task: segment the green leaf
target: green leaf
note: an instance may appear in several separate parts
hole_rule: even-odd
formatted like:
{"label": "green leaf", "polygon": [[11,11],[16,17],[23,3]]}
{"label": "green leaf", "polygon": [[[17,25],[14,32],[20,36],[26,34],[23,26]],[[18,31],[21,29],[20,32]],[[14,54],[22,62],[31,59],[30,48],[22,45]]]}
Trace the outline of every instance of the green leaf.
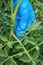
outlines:
{"label": "green leaf", "polygon": [[8,41],[8,43],[6,43],[9,48],[12,48],[13,43]]}
{"label": "green leaf", "polygon": [[42,22],[34,22],[30,27],[28,31],[30,32],[35,30],[39,27]]}
{"label": "green leaf", "polygon": [[3,57],[7,57],[8,56],[8,52],[6,50],[2,50],[1,48],[0,52],[0,56]]}
{"label": "green leaf", "polygon": [[36,50],[39,50],[39,48],[40,47],[36,46]]}
{"label": "green leaf", "polygon": [[7,61],[6,61],[5,65],[17,65],[16,61],[12,59],[11,59]]}
{"label": "green leaf", "polygon": [[[31,51],[30,55],[34,61],[35,60],[37,59],[39,55],[39,51],[34,51],[36,52],[32,51]],[[31,61],[26,54],[24,54],[18,59],[24,62],[25,63],[26,62],[30,62]]]}
{"label": "green leaf", "polygon": [[18,50],[22,49],[23,48],[19,45],[17,45],[16,48]]}
{"label": "green leaf", "polygon": [[2,49],[3,45],[1,43],[0,45],[0,49]]}
{"label": "green leaf", "polygon": [[26,37],[23,43],[25,45],[29,44],[36,45],[37,44],[36,40],[32,37]]}
{"label": "green leaf", "polygon": [[5,37],[0,35],[0,38],[1,40],[6,42],[7,41],[9,40]]}

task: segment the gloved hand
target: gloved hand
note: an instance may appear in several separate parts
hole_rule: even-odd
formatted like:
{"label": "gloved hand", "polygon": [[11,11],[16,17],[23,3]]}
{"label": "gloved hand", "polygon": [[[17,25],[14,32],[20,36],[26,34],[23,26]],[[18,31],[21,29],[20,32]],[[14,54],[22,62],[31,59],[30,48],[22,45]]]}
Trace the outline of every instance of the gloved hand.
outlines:
{"label": "gloved hand", "polygon": [[[22,37],[20,34],[20,33],[24,35],[25,35],[27,30],[28,30],[30,26],[35,20],[35,14],[33,9],[29,1],[30,0],[22,0],[22,1],[17,13],[16,18],[14,25],[14,31],[16,35],[20,40]],[[16,6],[16,5],[18,1],[19,0],[13,0],[14,6],[14,10]],[[16,3],[16,4],[15,5],[15,3]]]}

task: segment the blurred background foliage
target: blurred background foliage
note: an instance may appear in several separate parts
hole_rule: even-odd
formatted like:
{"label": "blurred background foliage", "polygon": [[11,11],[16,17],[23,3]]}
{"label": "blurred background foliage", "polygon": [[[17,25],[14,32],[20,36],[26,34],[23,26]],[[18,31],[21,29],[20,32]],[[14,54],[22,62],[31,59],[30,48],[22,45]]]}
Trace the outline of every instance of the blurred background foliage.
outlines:
{"label": "blurred background foliage", "polygon": [[[0,65],[43,65],[43,0],[30,0],[30,1],[32,5],[34,10],[35,10],[36,16],[36,20],[37,22],[32,24],[32,25],[28,31],[27,32],[26,36],[24,37],[22,38],[24,39],[19,40],[16,38],[14,34],[13,35],[11,41],[9,41],[10,30],[11,20],[11,0],[0,0]],[[25,51],[26,49],[27,53]]]}

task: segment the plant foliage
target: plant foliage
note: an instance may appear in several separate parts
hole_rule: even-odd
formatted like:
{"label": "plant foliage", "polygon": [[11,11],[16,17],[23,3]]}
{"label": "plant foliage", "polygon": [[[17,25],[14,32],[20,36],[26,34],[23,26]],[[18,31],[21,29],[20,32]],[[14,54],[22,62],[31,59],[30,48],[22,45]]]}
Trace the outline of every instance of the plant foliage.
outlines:
{"label": "plant foliage", "polygon": [[37,0],[30,0],[31,3],[35,11],[36,15],[36,21],[38,22],[33,23],[30,27],[25,36],[22,36],[24,37],[20,40],[16,37],[13,31],[13,24],[14,24],[13,20],[15,19],[16,15],[19,5],[21,2],[20,0],[19,1],[15,10],[16,11],[13,11],[12,4],[12,0],[0,0],[0,65],[43,65],[43,3]]}

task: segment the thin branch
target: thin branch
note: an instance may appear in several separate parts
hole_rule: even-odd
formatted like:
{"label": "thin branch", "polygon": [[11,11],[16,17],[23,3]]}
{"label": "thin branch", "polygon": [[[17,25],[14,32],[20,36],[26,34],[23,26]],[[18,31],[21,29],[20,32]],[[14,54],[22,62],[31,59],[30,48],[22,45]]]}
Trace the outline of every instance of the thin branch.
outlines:
{"label": "thin branch", "polygon": [[[20,52],[11,56],[10,56],[3,61],[2,64],[3,65],[3,63],[4,63],[9,59],[14,57],[18,55],[22,55],[26,52],[22,51],[24,52]],[[33,50],[33,48],[34,50],[36,46],[39,46],[43,44],[43,42],[39,44],[38,44],[29,50],[27,51],[29,52]]]}
{"label": "thin branch", "polygon": [[10,35],[9,40],[11,40],[11,36],[13,35],[11,35],[14,31],[14,24],[17,12],[22,0],[18,0],[18,3],[15,9],[14,14],[12,10],[12,4],[13,6],[12,1],[14,0],[11,0],[11,16],[12,16],[11,20],[11,24]]}
{"label": "thin branch", "polygon": [[16,40],[17,40],[24,50],[28,57],[29,58],[30,58],[31,62],[32,60],[33,65],[37,65],[36,64],[30,55],[21,42],[14,34],[12,34]]}

